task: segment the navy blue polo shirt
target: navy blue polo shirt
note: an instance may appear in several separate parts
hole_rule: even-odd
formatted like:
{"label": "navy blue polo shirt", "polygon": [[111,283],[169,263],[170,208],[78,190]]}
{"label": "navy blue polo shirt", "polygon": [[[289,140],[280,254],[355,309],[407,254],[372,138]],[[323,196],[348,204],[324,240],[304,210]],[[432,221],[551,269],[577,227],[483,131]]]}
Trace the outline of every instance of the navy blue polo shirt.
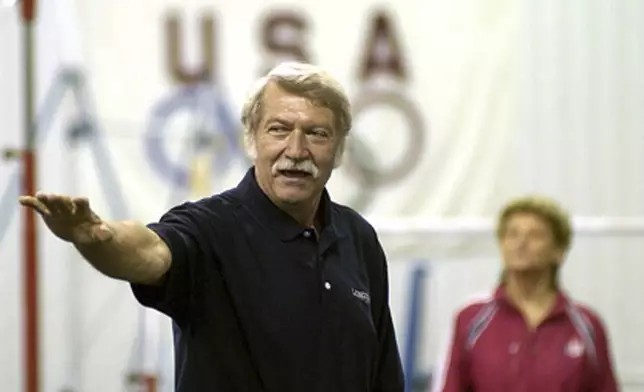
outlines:
{"label": "navy blue polo shirt", "polygon": [[168,245],[172,254],[172,264],[161,286],[132,285],[133,291],[141,305],[157,309],[174,319],[176,390],[180,392],[242,392],[328,392],[403,391],[402,369],[388,302],[388,282],[386,258],[373,227],[350,208],[333,203],[325,190],[321,204],[324,225],[318,236],[312,229],[303,227],[272,203],[259,187],[252,167],[237,187],[220,194],[172,208],[158,222],[149,225]]}

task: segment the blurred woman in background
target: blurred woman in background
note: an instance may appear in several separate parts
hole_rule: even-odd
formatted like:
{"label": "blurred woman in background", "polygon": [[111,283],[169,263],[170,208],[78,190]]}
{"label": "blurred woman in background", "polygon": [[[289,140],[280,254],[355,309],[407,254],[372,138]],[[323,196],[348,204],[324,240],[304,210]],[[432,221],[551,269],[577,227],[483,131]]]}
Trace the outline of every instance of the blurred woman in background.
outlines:
{"label": "blurred woman in background", "polygon": [[599,316],[587,307],[574,302],[563,292],[558,283],[559,269],[571,245],[572,231],[569,215],[553,200],[537,197],[526,197],[511,201],[501,212],[498,220],[497,235],[504,265],[500,283],[491,298],[468,305],[457,314],[451,339],[451,343],[443,374],[438,376],[434,390],[445,392],[498,392],[502,391],[567,392],[587,391],[614,392],[618,390],[614,375],[606,330]]}

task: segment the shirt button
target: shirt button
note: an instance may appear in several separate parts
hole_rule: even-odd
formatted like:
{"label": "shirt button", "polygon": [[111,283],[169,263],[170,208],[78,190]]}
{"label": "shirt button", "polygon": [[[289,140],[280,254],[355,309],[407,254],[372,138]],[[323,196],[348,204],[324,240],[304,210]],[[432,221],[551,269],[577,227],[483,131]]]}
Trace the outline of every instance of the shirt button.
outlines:
{"label": "shirt button", "polygon": [[311,237],[311,232],[309,230],[305,230],[303,234],[304,236],[304,237],[308,238]]}
{"label": "shirt button", "polygon": [[331,288],[331,284],[327,281],[326,283],[325,281],[324,287],[328,290],[332,289]]}

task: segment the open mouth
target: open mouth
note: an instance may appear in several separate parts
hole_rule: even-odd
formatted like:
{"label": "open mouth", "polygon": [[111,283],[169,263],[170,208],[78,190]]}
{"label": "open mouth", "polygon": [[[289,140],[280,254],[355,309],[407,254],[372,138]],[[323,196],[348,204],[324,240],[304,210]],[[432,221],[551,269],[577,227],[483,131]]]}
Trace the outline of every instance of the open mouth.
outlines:
{"label": "open mouth", "polygon": [[280,170],[279,173],[283,176],[289,178],[306,178],[311,176],[312,175],[308,172],[300,170]]}

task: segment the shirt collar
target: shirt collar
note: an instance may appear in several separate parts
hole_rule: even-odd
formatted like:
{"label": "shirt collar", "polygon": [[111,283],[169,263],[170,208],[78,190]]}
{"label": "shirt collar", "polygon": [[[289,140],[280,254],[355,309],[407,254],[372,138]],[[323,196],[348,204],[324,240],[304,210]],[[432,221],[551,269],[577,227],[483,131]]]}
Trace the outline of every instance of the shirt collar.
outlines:
{"label": "shirt collar", "polygon": [[[561,290],[557,288],[557,295],[555,305],[548,317],[549,318],[561,315],[566,314],[567,310],[570,305],[570,300],[565,293]],[[494,299],[500,303],[504,305],[508,306],[516,310],[516,306],[512,303],[508,297],[505,289],[503,285],[499,285],[495,291],[494,295]]]}
{"label": "shirt collar", "polygon": [[[260,187],[256,180],[254,166],[252,166],[247,172],[236,188],[241,194],[246,206],[254,213],[264,218],[267,225],[275,231],[282,241],[287,241],[292,240],[309,228],[303,226],[288,214],[273,203]],[[328,192],[325,187],[322,195],[319,206],[322,210],[322,215],[324,219],[324,226],[319,234],[327,233],[334,238],[339,238],[344,236],[343,231],[340,227],[337,217],[337,213],[334,208]]]}

